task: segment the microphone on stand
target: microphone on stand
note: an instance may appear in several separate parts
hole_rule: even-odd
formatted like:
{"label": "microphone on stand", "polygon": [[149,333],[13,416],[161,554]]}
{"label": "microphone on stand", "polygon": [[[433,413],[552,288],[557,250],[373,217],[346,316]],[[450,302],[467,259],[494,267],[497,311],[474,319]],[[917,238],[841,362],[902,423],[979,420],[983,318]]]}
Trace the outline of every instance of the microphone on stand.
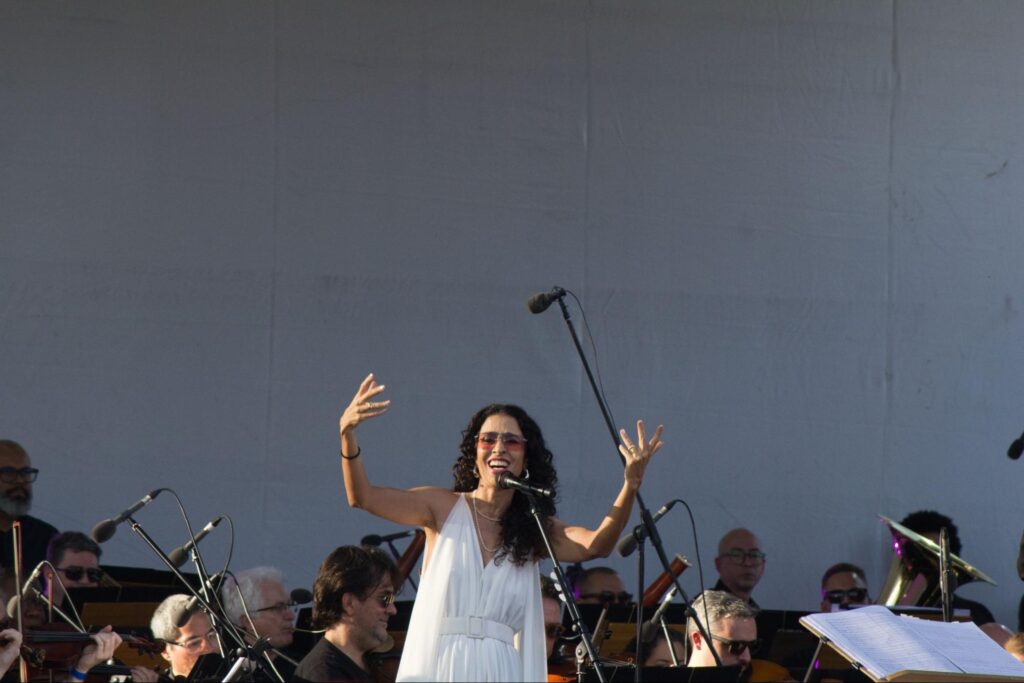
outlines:
{"label": "microphone on stand", "polygon": [[408,531],[399,532],[383,536],[377,535],[368,535],[363,537],[359,543],[363,546],[377,547],[385,543],[415,535],[416,530],[406,530]]}
{"label": "microphone on stand", "polygon": [[498,486],[503,489],[514,489],[529,494],[549,498],[554,497],[554,493],[551,489],[532,485],[516,477],[507,471],[503,471],[497,478]]}
{"label": "microphone on stand", "polygon": [[223,516],[218,516],[201,529],[199,533],[195,535],[194,541],[190,540],[185,544],[171,551],[168,555],[168,559],[173,563],[175,567],[180,567],[186,562],[188,553],[204,538],[223,520]]}
{"label": "microphone on stand", "polygon": [[[642,524],[637,526],[631,531],[622,537],[617,546],[617,551],[621,557],[627,557],[636,551],[639,541],[647,537],[647,528]],[[664,505],[653,515],[652,519],[655,523],[669,511],[678,501],[678,499],[674,499]]]}
{"label": "microphone on stand", "polygon": [[564,297],[567,293],[565,289],[556,286],[548,292],[540,293],[534,295],[528,300],[527,305],[531,313],[538,314],[547,310],[554,302],[559,300]]}
{"label": "microphone on stand", "polygon": [[[189,620],[199,604],[199,598],[193,595],[189,599],[181,608],[181,612],[176,615],[174,621],[175,626],[179,628],[183,627]],[[219,590],[219,583],[223,578],[223,573],[219,572],[209,577],[203,586],[207,590],[216,592],[215,589]]]}
{"label": "microphone on stand", "polygon": [[656,632],[660,625],[659,623],[673,599],[678,589],[674,585],[667,594],[649,621],[645,621],[641,627],[641,640],[646,643],[650,643],[654,639]]}
{"label": "microphone on stand", "polygon": [[1024,453],[1024,432],[1022,435],[1012,442],[1007,451],[1007,455],[1010,459],[1015,460],[1019,459]]}
{"label": "microphone on stand", "polygon": [[160,488],[151,492],[127,509],[114,518],[106,519],[96,524],[92,530],[91,535],[94,541],[101,544],[106,542],[115,534],[117,526],[154,500],[159,493],[166,489]]}

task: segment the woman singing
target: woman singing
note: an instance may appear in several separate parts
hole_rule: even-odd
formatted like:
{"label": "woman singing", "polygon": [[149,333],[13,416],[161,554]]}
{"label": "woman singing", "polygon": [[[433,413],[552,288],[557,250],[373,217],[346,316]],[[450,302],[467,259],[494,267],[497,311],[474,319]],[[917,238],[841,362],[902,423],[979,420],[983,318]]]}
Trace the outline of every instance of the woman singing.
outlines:
{"label": "woman singing", "polygon": [[[340,419],[342,469],[349,504],[399,524],[423,527],[427,537],[422,576],[397,677],[398,681],[546,681],[546,658],[538,564],[547,554],[524,493],[497,487],[498,476],[506,471],[537,486],[555,490],[558,478],[539,426],[521,408],[511,405],[489,405],[475,414],[464,432],[459,457],[455,462],[453,490],[429,487],[402,490],[372,485],[367,478],[355,433],[361,421],[382,415],[390,407],[390,400],[379,400],[385,388],[371,374],[364,380]],[[595,530],[570,525],[556,518],[553,499],[537,498],[537,504],[558,561],[573,562],[608,556],[628,519],[649,458],[662,447],[662,426],[647,440],[643,422],[638,420],[636,443],[621,429],[619,450],[625,459],[624,482],[610,510]]]}

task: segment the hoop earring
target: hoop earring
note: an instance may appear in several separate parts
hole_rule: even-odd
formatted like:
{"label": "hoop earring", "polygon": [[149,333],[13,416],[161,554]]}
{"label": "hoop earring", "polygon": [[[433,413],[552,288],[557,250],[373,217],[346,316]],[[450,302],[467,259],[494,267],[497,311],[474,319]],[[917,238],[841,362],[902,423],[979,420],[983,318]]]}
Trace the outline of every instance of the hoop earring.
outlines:
{"label": "hoop earring", "polygon": [[530,476],[528,468],[524,468],[523,477],[524,480],[529,480]]}

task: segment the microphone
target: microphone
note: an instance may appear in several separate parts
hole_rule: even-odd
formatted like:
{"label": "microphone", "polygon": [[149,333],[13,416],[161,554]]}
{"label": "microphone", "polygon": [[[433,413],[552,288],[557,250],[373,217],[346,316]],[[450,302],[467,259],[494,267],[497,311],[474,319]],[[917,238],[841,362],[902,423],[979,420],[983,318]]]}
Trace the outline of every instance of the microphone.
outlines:
{"label": "microphone", "polygon": [[554,493],[550,488],[546,488],[535,486],[517,478],[508,471],[503,471],[498,477],[497,482],[500,488],[507,489],[514,489],[529,494],[549,498],[553,497]]}
{"label": "microphone", "polygon": [[[617,546],[617,551],[621,557],[627,557],[635,551],[640,541],[646,538],[647,534],[647,530],[645,526],[641,524],[636,526],[632,531],[622,537]],[[652,517],[654,524],[669,511],[678,501],[678,499],[674,499],[661,507]]]}
{"label": "microphone", "polygon": [[[199,598],[193,594],[183,606],[180,613],[175,616],[174,623],[177,628],[182,628],[189,620],[199,604]],[[214,585],[223,578],[223,573],[219,572],[209,577],[204,585],[207,590],[214,591]]]}
{"label": "microphone", "polygon": [[303,605],[312,602],[313,596],[309,590],[301,588],[291,590],[290,595],[290,601],[295,605]]}
{"label": "microphone", "polygon": [[1019,459],[1024,453],[1024,433],[1009,445],[1007,455],[1010,459],[1015,460]]}
{"label": "microphone", "polygon": [[540,293],[536,294],[529,299],[527,305],[531,313],[538,314],[547,310],[554,302],[559,300],[565,296],[567,292],[562,288],[557,286],[548,292]]}
{"label": "microphone", "polygon": [[96,524],[92,530],[91,535],[94,541],[101,544],[106,542],[113,536],[116,531],[116,527],[134,514],[139,510],[153,501],[158,494],[166,489],[160,488],[151,492],[116,517],[111,519],[106,519]]}
{"label": "microphone", "polygon": [[415,534],[415,530],[406,530],[408,531],[399,532],[383,536],[377,535],[368,535],[363,537],[360,542],[363,546],[376,547],[388,542],[411,536]]}
{"label": "microphone", "polygon": [[185,544],[173,550],[168,554],[168,558],[175,567],[181,567],[186,561],[188,553],[204,538],[223,520],[223,516],[218,516],[201,529],[199,533],[195,535],[194,542],[190,540]]}
{"label": "microphone", "polygon": [[646,643],[652,642],[660,624],[659,623],[673,599],[678,589],[674,585],[667,594],[658,608],[652,616],[650,620],[644,622],[641,628],[641,640]]}

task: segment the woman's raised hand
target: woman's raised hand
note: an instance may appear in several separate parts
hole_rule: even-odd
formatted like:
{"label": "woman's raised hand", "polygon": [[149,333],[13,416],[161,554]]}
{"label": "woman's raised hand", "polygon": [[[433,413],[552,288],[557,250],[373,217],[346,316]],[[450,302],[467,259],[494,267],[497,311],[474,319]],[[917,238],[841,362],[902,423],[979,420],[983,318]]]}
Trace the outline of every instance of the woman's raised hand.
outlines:
{"label": "woman's raised hand", "polygon": [[637,423],[637,433],[636,444],[632,441],[625,429],[620,429],[620,439],[622,443],[619,447],[619,451],[625,459],[625,470],[624,474],[626,482],[635,488],[639,488],[646,468],[650,459],[663,445],[661,438],[663,431],[663,426],[659,425],[653,436],[648,441],[643,420],[639,419]]}
{"label": "woman's raised hand", "polygon": [[364,420],[376,417],[386,412],[390,406],[390,400],[376,401],[371,400],[385,390],[385,385],[378,384],[371,372],[363,381],[351,402],[342,415],[339,422],[340,431],[342,436],[350,432]]}

